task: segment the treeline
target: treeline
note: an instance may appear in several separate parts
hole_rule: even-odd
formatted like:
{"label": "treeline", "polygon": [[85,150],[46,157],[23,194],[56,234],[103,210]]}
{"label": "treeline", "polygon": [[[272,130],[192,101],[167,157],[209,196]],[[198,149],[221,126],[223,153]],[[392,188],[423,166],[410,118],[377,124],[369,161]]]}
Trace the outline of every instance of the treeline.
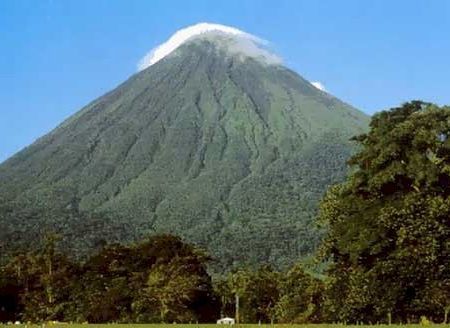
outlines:
{"label": "treeline", "polygon": [[226,277],[213,282],[206,269],[207,264],[211,259],[202,251],[172,235],[151,236],[139,244],[128,246],[118,244],[106,246],[81,264],[58,251],[57,238],[53,236],[47,238],[37,250],[17,254],[0,268],[0,322],[12,321],[35,322],[54,321],[104,323],[109,322],[136,323],[183,322],[213,322],[221,316],[235,316],[236,294],[240,299],[240,322],[261,322],[279,321],[292,322],[319,321],[321,297],[323,286],[322,282],[305,273],[300,265],[284,273],[275,271],[268,267],[262,267],[257,270],[244,269],[229,273]]}
{"label": "treeline", "polygon": [[1,267],[0,290],[0,321],[8,321],[41,322],[51,320],[72,322],[188,322],[192,321],[209,322],[217,318],[218,303],[213,290],[211,279],[206,270],[207,255],[172,235],[152,236],[139,244],[128,246],[118,244],[108,245],[82,263],[78,263],[69,257],[57,251],[57,239],[51,235],[38,250],[17,254]]}
{"label": "treeline", "polygon": [[450,309],[450,108],[414,101],[373,116],[369,133],[354,138],[360,145],[359,151],[349,160],[354,169],[345,182],[330,189],[322,201],[317,221],[326,233],[316,260],[326,266],[323,276],[312,275],[300,263],[281,273],[265,266],[235,270],[213,281],[207,271],[210,258],[202,251],[176,237],[168,235],[154,236],[134,245],[109,245],[80,264],[57,251],[56,239],[50,238],[36,250],[15,255],[1,267],[0,286],[0,321],[16,320],[37,322],[49,320],[87,322],[212,322],[221,316],[234,316],[238,298],[240,322],[250,323],[265,322],[294,323],[336,322],[361,323],[418,322],[424,318],[437,322],[447,322]]}

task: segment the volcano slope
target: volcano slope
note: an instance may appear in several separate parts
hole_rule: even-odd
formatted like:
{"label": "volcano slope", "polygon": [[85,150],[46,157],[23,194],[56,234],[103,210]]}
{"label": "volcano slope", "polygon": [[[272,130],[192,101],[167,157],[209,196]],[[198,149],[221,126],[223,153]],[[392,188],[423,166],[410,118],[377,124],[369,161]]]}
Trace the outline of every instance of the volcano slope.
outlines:
{"label": "volcano slope", "polygon": [[296,73],[278,64],[272,64],[256,57],[228,52],[224,46],[228,41],[223,37],[215,36],[211,38],[196,38],[186,42],[168,56],[133,76],[117,88],[96,100],[68,119],[54,130],[0,165],[0,241],[5,251],[36,245],[38,237],[50,231],[61,235],[63,247],[81,256],[107,242],[131,242],[148,234],[168,232],[179,235],[206,248],[216,260],[215,265],[218,270],[244,264],[250,265],[268,263],[283,267],[312,252],[320,239],[320,232],[313,223],[319,200],[328,186],[342,180],[347,171],[346,160],[352,151],[350,137],[365,132],[369,118],[359,111],[315,87]]}

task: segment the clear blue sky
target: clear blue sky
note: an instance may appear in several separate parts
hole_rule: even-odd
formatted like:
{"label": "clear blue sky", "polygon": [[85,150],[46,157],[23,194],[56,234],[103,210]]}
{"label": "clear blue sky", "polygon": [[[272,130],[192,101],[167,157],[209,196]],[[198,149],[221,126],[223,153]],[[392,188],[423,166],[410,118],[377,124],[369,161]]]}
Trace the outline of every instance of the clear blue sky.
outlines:
{"label": "clear blue sky", "polygon": [[160,0],[1,0],[0,5],[0,162],[50,130],[90,101],[111,89],[135,72],[137,62],[145,53],[165,40],[178,29],[199,22],[209,22],[230,25],[269,40],[287,65],[308,79],[322,82],[331,93],[370,114],[411,99],[421,99],[450,105],[450,0],[428,0],[342,1],[260,0]]}

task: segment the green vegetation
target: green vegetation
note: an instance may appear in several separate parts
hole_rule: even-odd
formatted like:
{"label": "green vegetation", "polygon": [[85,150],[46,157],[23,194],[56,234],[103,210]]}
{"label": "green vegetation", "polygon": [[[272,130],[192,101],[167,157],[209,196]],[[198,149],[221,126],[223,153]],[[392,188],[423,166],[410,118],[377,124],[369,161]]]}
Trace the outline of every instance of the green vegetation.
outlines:
{"label": "green vegetation", "polygon": [[[0,291],[0,321],[64,321],[102,323],[176,323],[213,322],[220,316],[234,316],[237,307],[240,323],[410,323],[448,322],[450,295],[450,108],[414,101],[375,115],[366,133],[366,116],[318,89],[287,69],[226,55],[208,42],[187,43],[177,53],[136,75],[115,90],[97,100],[44,137],[0,166],[0,238],[1,242]],[[313,254],[321,242],[317,261],[322,272],[311,270],[304,258]],[[41,245],[37,240],[46,234],[50,236]],[[352,169],[346,180],[348,157]],[[327,188],[332,185],[319,206],[318,202]],[[56,230],[61,240],[47,233]],[[198,245],[211,252],[211,257],[199,249]]]}
{"label": "green vegetation", "polygon": [[211,259],[203,252],[171,235],[152,236],[140,243],[127,246],[116,244],[106,246],[83,262],[76,262],[57,251],[55,237],[48,238],[37,250],[15,254],[0,269],[0,321],[15,320],[38,322],[49,321],[145,323],[174,322],[212,322],[220,316],[234,316],[237,312],[240,323],[321,323],[326,322],[357,323],[416,323],[447,322],[450,308],[450,201],[450,109],[416,101],[374,116],[368,133],[355,137],[362,147],[349,161],[355,168],[346,181],[331,188],[321,203],[319,221],[326,233],[318,258],[328,261],[324,276],[309,272],[304,264],[296,264],[283,271],[277,271],[266,265],[236,269],[212,280],[207,271],[207,264]]}
{"label": "green vegetation", "polygon": [[375,115],[372,120],[370,132],[357,138],[362,147],[361,151],[351,158],[350,163],[357,168],[346,182],[330,190],[321,205],[320,219],[326,225],[327,233],[323,248],[324,255],[333,262],[328,270],[329,280],[326,298],[327,317],[335,321],[366,321],[377,322],[389,315],[394,322],[418,321],[422,315],[439,322],[447,321],[450,306],[450,107],[441,108],[417,101]]}
{"label": "green vegetation", "polygon": [[63,237],[63,248],[83,258],[105,243],[138,241],[149,234],[172,233],[209,250],[216,260],[213,264],[217,273],[244,265],[255,266],[265,262],[279,268],[287,268],[299,258],[313,253],[320,241],[321,235],[314,222],[319,202],[328,186],[343,181],[347,171],[346,162],[354,148],[348,138],[366,131],[369,118],[350,106],[319,90],[293,72],[281,66],[270,66],[253,59],[246,60],[220,52],[214,45],[206,41],[188,42],[172,56],[137,74],[114,90],[93,102],[51,132],[0,165],[0,240],[3,254],[23,247],[32,249],[38,237],[55,230]]}
{"label": "green vegetation", "polygon": [[[166,328],[173,327],[173,324],[120,324],[78,324],[57,323],[53,324],[48,324],[47,327],[62,328],[141,328],[145,327],[160,328]],[[262,327],[267,328],[271,327],[276,328],[332,328],[343,327],[343,324],[276,324],[272,325],[268,324],[239,324],[241,325],[231,327],[252,328]],[[187,328],[213,328],[222,327],[215,324],[177,324],[176,327]],[[392,324],[394,325],[377,325],[377,327],[384,328],[400,328],[404,327],[409,328],[423,328],[424,324],[416,324],[398,325]],[[345,327],[359,327],[363,328],[368,327],[373,327],[373,325],[345,325]],[[443,327],[448,327],[447,325],[439,324],[433,324],[432,327],[440,328]],[[41,325],[34,325],[30,324],[25,327],[34,328],[41,328]],[[15,325],[13,327],[22,328],[26,325]],[[8,325],[4,325],[5,328],[12,327]]]}
{"label": "green vegetation", "polygon": [[206,270],[206,264],[211,259],[201,251],[171,235],[151,236],[140,243],[127,246],[117,244],[105,246],[82,263],[73,261],[57,250],[57,238],[51,236],[36,250],[16,254],[0,267],[0,321],[45,322],[50,321],[104,323],[110,322],[129,323],[166,323],[213,322],[221,316],[235,316],[236,295],[240,298],[239,317],[241,323],[268,322],[310,322],[319,321],[320,298],[322,294],[323,283],[307,274],[299,264],[286,272],[278,272],[268,267],[262,267],[257,270],[242,269],[231,272],[213,282]]}
{"label": "green vegetation", "polygon": [[71,261],[68,257],[57,251],[55,237],[47,238],[40,249],[18,254],[10,259],[0,270],[0,322],[12,321],[35,322],[57,321],[74,322],[189,322],[213,322],[218,316],[219,306],[214,294],[211,280],[206,271],[206,263],[208,259],[204,254],[190,245],[183,243],[179,238],[168,235],[152,236],[138,244],[129,246],[115,245],[108,245],[82,263]]}

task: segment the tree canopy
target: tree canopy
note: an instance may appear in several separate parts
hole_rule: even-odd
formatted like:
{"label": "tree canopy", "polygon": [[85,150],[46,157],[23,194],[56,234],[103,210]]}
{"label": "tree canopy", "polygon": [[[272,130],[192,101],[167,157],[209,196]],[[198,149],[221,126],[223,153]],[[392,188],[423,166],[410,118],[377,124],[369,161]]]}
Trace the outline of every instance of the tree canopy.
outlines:
{"label": "tree canopy", "polygon": [[127,246],[116,244],[108,245],[82,263],[78,263],[57,250],[56,246],[57,240],[53,237],[46,239],[43,246],[36,250],[20,253],[10,259],[4,266],[0,267],[0,321],[17,320],[39,322],[51,320],[100,323],[101,322],[159,322],[163,321],[178,322],[211,322],[217,318],[219,309],[212,286],[211,279],[206,270],[206,263],[209,259],[203,252],[172,235],[159,235],[148,238],[140,243]]}
{"label": "tree canopy", "polygon": [[450,109],[414,100],[400,107],[378,113],[372,119],[370,132],[355,138],[361,149],[348,161],[355,169],[345,182],[329,190],[321,205],[319,220],[328,228],[322,251],[324,256],[333,261],[328,271],[330,278],[327,294],[327,311],[331,320],[352,321],[369,321],[373,322],[387,320],[388,316],[399,321],[417,320],[419,316],[424,315],[442,321],[450,306],[450,146]]}

